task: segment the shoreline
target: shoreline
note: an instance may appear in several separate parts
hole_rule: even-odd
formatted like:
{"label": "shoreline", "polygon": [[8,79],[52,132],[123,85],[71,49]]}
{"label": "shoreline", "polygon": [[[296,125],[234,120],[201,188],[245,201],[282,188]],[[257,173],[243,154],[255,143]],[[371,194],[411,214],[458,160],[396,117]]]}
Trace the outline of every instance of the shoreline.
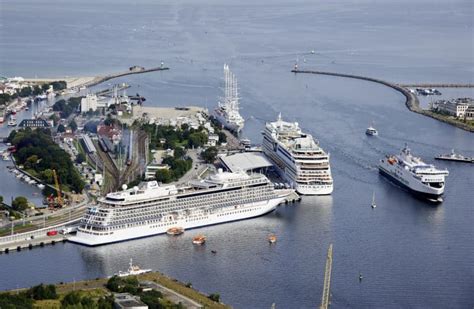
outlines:
{"label": "shoreline", "polygon": [[[443,115],[434,113],[430,111],[421,109],[418,97],[407,89],[405,85],[392,83],[387,81],[375,78],[350,74],[332,72],[308,70],[301,70],[295,69],[290,71],[295,74],[300,73],[324,75],[348,78],[363,80],[380,84],[384,85],[393,89],[399,92],[404,95],[406,99],[405,104],[410,111],[438,120],[469,132],[474,132],[474,127]],[[474,85],[470,84],[463,85],[451,84],[444,84],[448,87],[465,86],[470,87],[474,87]],[[442,84],[438,84],[439,87]]]}
{"label": "shoreline", "polygon": [[[158,285],[158,290],[164,291],[165,297],[177,299],[177,298],[191,306],[195,307],[202,306],[201,308],[209,308],[222,309],[231,308],[231,307],[221,302],[214,302],[204,293],[193,288],[190,284],[186,284],[176,279],[157,271],[141,274],[131,277],[135,277],[140,281],[145,281],[152,282]],[[66,282],[52,283],[44,282],[44,284],[53,284],[56,288],[58,294],[63,295],[73,291],[81,291],[102,290],[106,293],[112,293],[106,288],[106,284],[109,278],[107,277],[97,277],[99,278],[70,282]],[[31,287],[23,287],[23,288],[0,290],[0,294],[8,293],[15,294],[29,289]]]}

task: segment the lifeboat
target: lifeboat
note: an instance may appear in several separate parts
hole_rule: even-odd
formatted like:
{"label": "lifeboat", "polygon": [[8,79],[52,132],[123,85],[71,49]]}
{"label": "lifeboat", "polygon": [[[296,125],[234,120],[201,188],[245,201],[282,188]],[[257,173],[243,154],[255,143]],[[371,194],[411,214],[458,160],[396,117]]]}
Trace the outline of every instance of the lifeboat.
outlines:
{"label": "lifeboat", "polygon": [[277,239],[276,235],[270,235],[269,237],[268,235],[268,240],[270,244],[272,244],[276,243]]}
{"label": "lifeboat", "polygon": [[392,157],[391,156],[388,160],[388,163],[392,165],[396,163],[396,159]]}
{"label": "lifeboat", "polygon": [[180,235],[184,233],[184,228],[180,227],[171,227],[173,228],[169,228],[166,233],[169,235],[176,236]]}
{"label": "lifeboat", "polygon": [[206,239],[207,238],[203,235],[199,235],[195,237],[194,237],[192,241],[194,243],[192,244],[199,245],[203,245],[205,243]]}

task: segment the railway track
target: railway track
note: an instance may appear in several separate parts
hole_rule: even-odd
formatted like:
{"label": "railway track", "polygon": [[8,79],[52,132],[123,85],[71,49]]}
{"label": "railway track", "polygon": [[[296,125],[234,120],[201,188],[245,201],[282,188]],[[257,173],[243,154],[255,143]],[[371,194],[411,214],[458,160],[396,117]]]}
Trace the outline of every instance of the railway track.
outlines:
{"label": "railway track", "polygon": [[120,184],[120,173],[112,159],[109,154],[105,152],[97,144],[97,154],[105,169],[106,174],[108,180],[104,188],[104,193],[107,193],[115,191],[119,188]]}
{"label": "railway track", "polygon": [[146,133],[142,131],[134,131],[134,138],[137,142],[133,149],[132,160],[131,164],[127,166],[120,178],[121,183],[128,183],[134,180],[137,175],[137,171],[140,175],[142,171],[144,167],[141,162],[144,161],[146,157],[146,150],[145,148],[147,137]]}

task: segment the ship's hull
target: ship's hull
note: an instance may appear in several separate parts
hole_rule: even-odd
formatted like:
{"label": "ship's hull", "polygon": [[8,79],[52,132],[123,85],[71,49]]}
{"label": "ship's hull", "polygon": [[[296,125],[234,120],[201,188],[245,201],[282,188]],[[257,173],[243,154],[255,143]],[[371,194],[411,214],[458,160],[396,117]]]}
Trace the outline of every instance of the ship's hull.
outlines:
{"label": "ship's hull", "polygon": [[300,194],[305,195],[328,195],[332,194],[333,190],[333,185],[328,185],[320,184],[314,185],[310,184],[306,185],[298,184],[295,186],[295,190]]}
{"label": "ship's hull", "polygon": [[427,186],[416,180],[412,177],[402,177],[398,175],[387,166],[383,166],[383,164],[379,165],[379,170],[380,174],[384,176],[394,183],[418,197],[429,200],[435,202],[440,202],[443,200],[441,198],[444,192],[444,186],[440,188],[435,188]]}
{"label": "ship's hull", "polygon": [[144,224],[113,231],[106,235],[96,235],[85,232],[79,229],[76,235],[70,238],[69,241],[80,244],[90,246],[95,246],[135,239],[161,234],[165,234],[169,228],[179,226],[186,230],[206,226],[247,219],[264,215],[272,211],[282,202],[285,197],[279,197],[270,200],[252,203],[241,206],[228,207],[214,213],[201,216],[197,218],[184,217],[178,219],[160,223],[154,222]]}
{"label": "ship's hull", "polygon": [[214,115],[218,122],[225,128],[231,131],[238,133],[243,129],[244,125],[243,123],[241,124],[236,123],[227,121],[227,120],[223,114],[219,112],[215,112]]}

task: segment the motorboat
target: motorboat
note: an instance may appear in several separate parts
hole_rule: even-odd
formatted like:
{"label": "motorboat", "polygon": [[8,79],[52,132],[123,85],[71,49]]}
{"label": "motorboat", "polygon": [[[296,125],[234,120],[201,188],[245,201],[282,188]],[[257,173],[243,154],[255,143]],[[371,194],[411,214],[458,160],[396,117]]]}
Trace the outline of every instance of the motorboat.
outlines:
{"label": "motorboat", "polygon": [[176,236],[180,235],[184,233],[184,228],[180,227],[173,227],[169,229],[168,229],[166,233],[169,235]]}
{"label": "motorboat", "polygon": [[194,237],[192,241],[194,243],[192,244],[199,245],[203,245],[206,241],[206,237],[203,235],[199,235],[195,237]]}

